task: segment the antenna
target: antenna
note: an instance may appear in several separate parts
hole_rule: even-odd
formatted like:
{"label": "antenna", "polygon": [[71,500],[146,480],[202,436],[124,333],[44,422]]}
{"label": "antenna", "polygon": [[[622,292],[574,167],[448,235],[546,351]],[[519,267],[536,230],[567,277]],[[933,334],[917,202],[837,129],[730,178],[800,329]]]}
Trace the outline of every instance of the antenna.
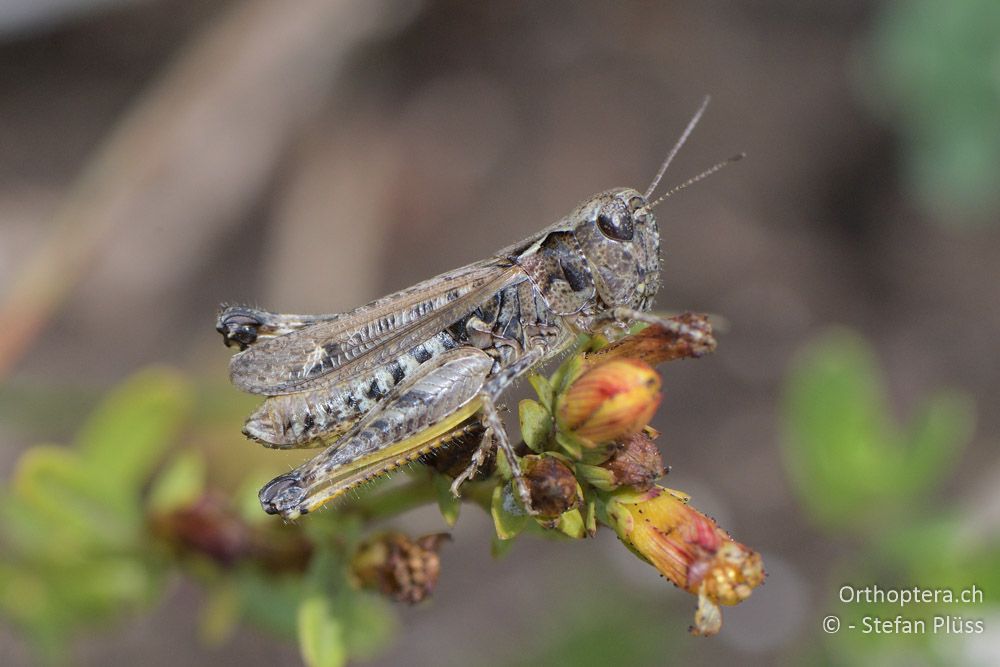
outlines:
{"label": "antenna", "polygon": [[672,188],[651,204],[647,205],[650,210],[666,199],[676,193],[690,186],[719,171],[729,165],[739,161],[747,155],[742,152],[716,164],[697,175],[678,185]]}
{"label": "antenna", "polygon": [[700,106],[671,150],[662,164],[651,184],[644,195],[644,199],[648,200],[655,190],[668,167],[698,123],[706,108],[710,100],[710,96],[705,96]]}

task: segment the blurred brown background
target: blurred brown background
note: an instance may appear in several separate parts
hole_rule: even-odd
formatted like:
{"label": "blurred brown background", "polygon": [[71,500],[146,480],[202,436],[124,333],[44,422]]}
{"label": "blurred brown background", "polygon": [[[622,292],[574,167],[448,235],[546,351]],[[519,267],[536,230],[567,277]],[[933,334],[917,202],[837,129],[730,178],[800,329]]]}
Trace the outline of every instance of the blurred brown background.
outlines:
{"label": "blurred brown background", "polygon": [[[607,535],[579,544],[522,539],[502,561],[489,558],[490,519],[469,507],[444,552],[442,580],[431,604],[403,609],[399,637],[374,664],[520,664],[567,622],[609,596],[640,624],[663,626],[656,663],[772,663],[815,640],[836,591],[813,573],[857,544],[827,538],[803,519],[780,462],[777,406],[790,359],[803,343],[833,323],[850,325],[872,341],[887,375],[894,413],[904,417],[934,388],[953,385],[971,393],[980,409],[976,434],[944,496],[996,518],[998,402],[1000,398],[1000,215],[988,195],[964,208],[919,188],[907,164],[910,135],[897,98],[886,95],[878,41],[890,11],[881,3],[792,1],[623,3],[275,2],[23,0],[0,7],[0,309],[5,318],[0,357],[6,391],[43,418],[0,423],[0,469],[6,475],[29,443],[65,438],[96,393],[150,362],[167,362],[221,385],[229,356],[212,327],[219,302],[245,302],[287,312],[338,312],[483,256],[548,224],[593,192],[623,184],[643,189],[705,93],[714,96],[708,112],[663,182],[667,187],[740,150],[749,158],[657,208],[665,258],[660,307],[721,313],[731,325],[712,357],[664,368],[665,400],[657,422],[672,487],[683,489],[736,537],[762,551],[770,579],[748,602],[726,612],[724,631],[712,641],[684,636],[693,600],[669,587]],[[74,651],[79,664],[295,664],[297,649],[246,628],[221,648],[197,643],[198,589],[180,581],[157,611],[79,641]],[[233,438],[215,460],[236,469],[262,464],[279,471],[304,456],[265,452]],[[29,654],[11,632],[0,634],[3,664],[29,664]],[[406,517],[413,533],[442,529],[437,511],[430,507]],[[55,387],[66,403],[30,406],[30,397]],[[992,627],[983,640],[999,651]]]}

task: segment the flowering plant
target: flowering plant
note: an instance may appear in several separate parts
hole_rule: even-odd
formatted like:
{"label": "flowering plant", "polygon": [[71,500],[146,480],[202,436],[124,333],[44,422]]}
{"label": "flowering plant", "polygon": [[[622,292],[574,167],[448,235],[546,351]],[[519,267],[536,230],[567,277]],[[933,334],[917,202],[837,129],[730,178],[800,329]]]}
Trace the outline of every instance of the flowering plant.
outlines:
{"label": "flowering plant", "polygon": [[446,540],[442,533],[413,538],[396,531],[371,531],[371,525],[436,500],[448,525],[454,525],[463,502],[476,504],[492,516],[496,534],[494,551],[502,551],[525,531],[585,540],[604,526],[614,531],[625,546],[680,588],[699,598],[692,631],[703,636],[720,630],[720,606],[742,602],[764,578],[760,557],[687,503],[687,495],[655,485],[666,470],[648,422],[661,400],[661,377],[652,367],[666,360],[702,356],[716,345],[705,317],[684,315],[610,342],[602,337],[587,339],[550,377],[529,376],[538,398],[521,401],[518,412],[523,442],[514,449],[532,499],[530,513],[513,490],[513,464],[499,453],[463,486],[461,500],[450,494],[451,479],[465,469],[483,431],[470,424],[463,438],[431,454],[404,479],[378,483],[335,509],[286,525],[260,512],[255,490],[274,470],[261,470],[242,481],[223,481],[233,465],[211,468],[210,445],[227,452],[243,443],[225,441],[244,406],[221,400],[226,409],[208,410],[197,389],[182,373],[158,367],[143,371],[112,392],[84,423],[71,446],[36,446],[19,459],[11,484],[4,488],[0,532],[0,613],[51,661],[64,656],[68,640],[82,627],[115,619],[148,606],[168,593],[170,580],[181,572],[206,591],[200,633],[213,644],[226,640],[243,620],[298,642],[306,664],[332,667],[379,652],[393,632],[395,618],[384,599],[416,604],[431,595],[439,578],[448,575],[438,554]]}
{"label": "flowering plant", "polygon": [[[676,328],[655,324],[611,344],[604,337],[589,340],[548,379],[535,374],[530,379],[539,399],[524,399],[518,407],[523,443],[519,462],[528,482],[534,515],[519,505],[509,483],[495,486],[490,507],[499,540],[510,540],[532,523],[578,540],[595,535],[601,524],[611,528],[629,549],[681,589],[699,597],[692,634],[713,635],[722,627],[720,605],[734,605],[746,599],[765,577],[760,555],[732,538],[711,519],[689,505],[689,496],[654,484],[666,471],[654,439],[659,434],[647,425],[661,400],[661,379],[651,365],[668,360],[700,356],[714,349],[715,343],[706,317],[687,313],[674,319]],[[497,455],[500,481],[511,481],[511,466]],[[682,334],[686,331],[697,331],[697,337]]]}

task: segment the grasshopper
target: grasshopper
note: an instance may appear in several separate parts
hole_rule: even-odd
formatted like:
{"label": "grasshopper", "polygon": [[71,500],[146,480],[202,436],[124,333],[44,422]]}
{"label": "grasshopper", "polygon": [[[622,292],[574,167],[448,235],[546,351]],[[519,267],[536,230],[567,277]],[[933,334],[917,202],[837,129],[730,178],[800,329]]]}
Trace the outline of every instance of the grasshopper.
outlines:
{"label": "grasshopper", "polygon": [[650,203],[650,199],[666,169],[699,120],[707,104],[707,97],[668,155],[645,194],[631,188],[616,188],[591,196],[562,219],[529,238],[500,250],[492,258],[453,270],[340,315],[289,315],[240,306],[222,307],[216,324],[226,343],[241,348],[230,360],[231,381],[238,389],[267,397],[246,422],[243,433],[269,447],[327,447],[306,464],[272,480],[258,493],[264,511],[294,520],[363,483],[423,456],[464,435],[483,433],[467,467],[451,486],[454,495],[497,447],[511,464],[513,485],[526,511],[532,512],[529,492],[498,411],[497,400],[515,379],[568,349],[578,335],[624,329],[638,322],[656,322],[697,346],[706,343],[704,331],[681,320],[660,318],[649,312],[660,283],[660,238],[652,209],[667,196],[742,156],[722,162]]}

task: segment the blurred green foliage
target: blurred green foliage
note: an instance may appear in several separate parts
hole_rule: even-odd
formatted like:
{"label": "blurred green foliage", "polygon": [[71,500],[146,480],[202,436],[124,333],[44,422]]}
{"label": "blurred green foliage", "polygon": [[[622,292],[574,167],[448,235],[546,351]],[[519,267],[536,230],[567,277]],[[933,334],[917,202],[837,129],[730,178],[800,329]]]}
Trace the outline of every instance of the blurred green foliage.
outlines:
{"label": "blurred green foliage", "polygon": [[912,504],[949,475],[971,435],[973,414],[970,397],[955,391],[942,391],[926,400],[906,427],[895,424],[874,354],[862,338],[846,330],[833,330],[804,349],[793,369],[786,388],[786,418],[790,436],[785,454],[791,479],[811,516],[830,528],[861,532],[912,511]]}
{"label": "blurred green foliage", "polygon": [[1000,170],[1000,3],[991,0],[908,0],[887,3],[876,20],[870,47],[872,70],[861,72],[864,93],[873,106],[892,121],[903,142],[903,176],[917,200],[943,221],[954,223],[976,222],[994,224],[1000,219],[1000,189],[997,175]]}
{"label": "blurred green foliage", "polygon": [[[204,453],[182,445],[204,440],[198,414],[211,402],[199,399],[199,389],[174,370],[152,367],[132,377],[106,396],[82,425],[70,446],[42,445],[29,449],[20,459],[11,483],[0,490],[0,612],[49,662],[63,659],[68,642],[81,630],[110,623],[152,606],[168,592],[170,583],[180,572],[200,583],[206,594],[201,616],[202,639],[213,644],[227,640],[238,623],[248,622],[299,644],[305,663],[332,667],[375,654],[392,639],[396,622],[384,599],[362,591],[351,578],[349,560],[364,533],[364,517],[392,515],[407,503],[449,499],[444,481],[431,477],[419,496],[405,489],[368,496],[347,511],[319,513],[297,526],[285,526],[260,512],[256,497],[257,479],[248,479],[232,501],[213,497]],[[806,515],[832,540],[857,542],[858,548],[834,559],[825,591],[837,591],[842,584],[965,588],[974,583],[985,593],[985,605],[1000,604],[1000,538],[971,529],[963,512],[936,499],[933,490],[949,480],[972,433],[974,418],[970,399],[959,391],[942,390],[927,398],[902,425],[893,418],[874,352],[864,339],[847,329],[833,329],[801,349],[785,387],[783,452],[788,474]],[[545,642],[524,652],[551,664],[599,664],[608,655],[650,661],[651,627],[605,608],[604,613],[581,604],[579,622],[560,623]],[[825,643],[817,660],[847,664],[870,664],[906,645],[945,664],[953,657],[938,636],[865,636],[847,633]],[[895,616],[899,605],[841,604],[830,598],[846,624],[866,615]],[[920,616],[965,613],[959,605],[920,606]],[[498,514],[498,499],[491,495],[477,501]],[[459,506],[448,500],[445,513],[453,519]],[[984,616],[980,605],[967,614]],[[530,405],[521,418],[538,413]]]}
{"label": "blurred green foliage", "polygon": [[360,525],[349,516],[326,512],[303,528],[283,526],[261,513],[256,498],[257,480],[250,480],[237,502],[218,501],[207,488],[206,462],[199,451],[175,451],[187,438],[195,439],[198,389],[173,369],[150,368],[132,377],[110,393],[84,422],[71,446],[43,445],[30,448],[19,460],[12,482],[0,490],[0,616],[18,628],[43,661],[64,661],[69,640],[86,627],[103,626],[151,606],[166,594],[171,577],[182,571],[200,583],[206,591],[201,634],[208,642],[223,642],[243,619],[294,641],[297,635],[306,664],[327,667],[342,665],[350,657],[368,657],[388,642],[395,624],[384,600],[359,590],[348,579],[347,559],[360,535]]}
{"label": "blurred green foliage", "polygon": [[148,605],[162,593],[165,572],[147,546],[142,496],[143,486],[191,411],[191,390],[180,376],[166,369],[150,369],[132,378],[109,396],[82,428],[72,447],[42,445],[32,448],[20,460],[11,487],[3,489],[0,513],[4,549],[0,561],[0,613],[19,626],[43,655],[57,657],[69,633],[82,623],[98,622]]}
{"label": "blurred green foliage", "polygon": [[[784,457],[790,480],[809,519],[824,529],[827,536],[835,541],[854,540],[856,548],[832,562],[831,580],[823,589],[832,592],[829,609],[841,616],[842,624],[859,626],[863,616],[931,618],[936,614],[983,618],[987,606],[1000,604],[1000,538],[994,535],[977,535],[960,510],[937,499],[933,490],[949,480],[973,431],[974,415],[971,399],[960,391],[942,390],[924,401],[905,427],[895,423],[873,350],[863,338],[848,329],[831,329],[803,348],[795,360],[784,392]],[[952,665],[954,645],[947,645],[948,636],[864,634],[844,631],[826,642],[827,655],[819,660],[839,664],[876,664],[890,653],[898,658],[902,646],[919,646],[922,659]],[[840,604],[835,595],[844,584],[890,588],[949,588],[957,592],[974,584],[984,591],[984,604],[924,603],[914,607],[873,603]]]}
{"label": "blurred green foliage", "polygon": [[[569,600],[570,604],[554,610],[546,624],[539,628],[534,641],[517,647],[518,656],[495,663],[509,667],[530,667],[540,665],[548,667],[604,667],[610,665],[650,665],[663,664],[668,650],[671,664],[681,664],[689,658],[691,643],[685,641],[684,624],[664,620],[662,611],[616,587],[602,587],[602,582],[591,582],[591,589]],[[653,623],[642,619],[657,619]]]}
{"label": "blurred green foliage", "polygon": [[[415,542],[404,536],[365,535],[373,522],[437,500],[447,524],[455,523],[460,506],[449,490],[450,477],[435,472],[435,464],[421,468],[404,484],[372,483],[360,497],[334,511],[313,514],[308,521],[289,525],[263,513],[256,495],[262,479],[248,478],[235,490],[220,484],[211,454],[213,441],[226,442],[216,422],[232,425],[232,406],[167,368],[151,368],[135,375],[104,397],[82,424],[69,446],[47,445],[31,447],[22,456],[0,506],[0,613],[50,662],[65,660],[71,639],[80,632],[136,614],[161,599],[179,573],[198,583],[205,592],[199,632],[206,643],[225,642],[244,620],[297,644],[306,665],[331,667],[372,656],[387,646],[395,632],[395,621],[385,599],[366,592],[374,588],[390,599],[416,602],[430,593],[438,577],[437,540]],[[567,483],[546,497],[554,512],[534,519],[518,506],[509,484],[514,473],[501,452],[487,478],[464,486],[464,498],[491,514],[496,526],[495,554],[504,551],[523,531],[581,539],[597,532],[597,497],[585,498],[570,466],[590,468],[607,499],[634,492],[627,481],[598,466],[631,447],[578,442],[571,432],[558,439],[551,407],[585,366],[582,353],[567,360],[550,380],[532,376],[542,402],[522,401],[520,415],[532,453],[527,476],[548,491],[553,479]],[[545,643],[535,647],[543,661],[601,665],[609,656],[649,661],[653,653],[649,639],[662,633],[624,613],[632,603],[620,600],[621,613],[613,613],[610,595],[592,597],[598,604],[576,609],[582,621],[569,633],[562,618]],[[619,381],[642,389],[642,405],[657,404],[644,381],[652,369],[632,363]],[[633,464],[650,468],[646,491],[664,467],[658,453]],[[711,565],[715,551],[692,555]],[[561,446],[577,454],[577,460],[555,450]],[[615,641],[602,636],[613,629]],[[231,456],[221,465],[233,468]]]}

